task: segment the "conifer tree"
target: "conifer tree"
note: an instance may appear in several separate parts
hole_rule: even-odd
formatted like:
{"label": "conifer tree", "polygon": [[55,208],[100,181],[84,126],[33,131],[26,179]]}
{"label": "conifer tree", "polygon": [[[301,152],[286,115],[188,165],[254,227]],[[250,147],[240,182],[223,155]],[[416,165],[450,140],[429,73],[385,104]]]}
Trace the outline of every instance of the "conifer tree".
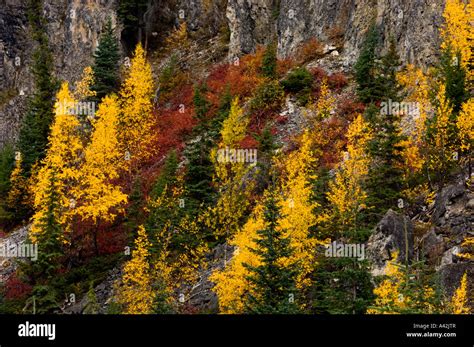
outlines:
{"label": "conifer tree", "polygon": [[105,25],[96,50],[94,54],[94,60],[93,69],[95,80],[91,88],[96,94],[93,101],[100,101],[105,96],[118,90],[120,80],[119,71],[119,64],[120,56],[117,38],[110,18],[109,17]]}
{"label": "conifer tree", "polygon": [[296,271],[295,264],[284,266],[285,260],[291,257],[293,252],[290,243],[290,239],[285,235],[285,231],[279,227],[278,222],[281,218],[275,192],[271,192],[266,199],[264,207],[264,228],[257,231],[258,238],[255,241],[256,247],[251,250],[254,255],[260,258],[261,262],[258,266],[243,264],[251,270],[248,279],[252,290],[245,299],[246,310],[248,313],[265,314],[281,314],[298,313],[298,308],[295,302],[296,294]]}
{"label": "conifer tree", "polygon": [[[370,167],[367,183],[367,188],[369,195],[368,200],[368,204],[372,209],[369,218],[373,222],[378,221],[388,208],[395,207],[401,191],[403,187],[403,141],[407,138],[401,133],[400,124],[400,116],[398,112],[394,112],[389,106],[380,110],[374,105],[371,105],[367,108],[365,116],[367,121],[369,122],[374,133],[372,140],[368,144],[368,151],[372,158],[372,163]],[[398,83],[396,79],[396,72],[399,62],[393,41],[390,50],[382,59],[382,64],[375,76],[376,80],[376,89],[382,92],[381,98],[388,98],[383,101],[388,104],[399,100],[399,91]]]}
{"label": "conifer tree", "polygon": [[23,176],[22,171],[22,161],[21,156],[16,161],[15,168],[12,172],[10,179],[11,187],[6,198],[6,205],[12,216],[13,222],[21,222],[25,218],[31,213],[30,200],[30,196],[28,190],[28,184],[27,179]]}
{"label": "conifer tree", "polygon": [[376,72],[376,57],[377,59],[376,51],[378,43],[378,30],[375,24],[372,24],[368,30],[365,40],[362,45],[359,57],[355,65],[354,64],[355,79],[357,83],[357,92],[360,100],[365,103],[369,103],[378,100],[379,96],[377,89]]}
{"label": "conifer tree", "polygon": [[57,83],[54,77],[53,70],[53,61],[46,33],[46,22],[42,15],[43,11],[43,1],[30,0],[28,7],[28,19],[33,33],[33,37],[37,43],[37,47],[33,53],[32,73],[34,78],[35,90],[28,100],[27,111],[23,119],[20,130],[18,147],[23,157],[23,174],[29,176],[33,164],[39,160],[43,159],[46,154],[46,149],[51,126],[54,116],[54,98],[57,87]]}
{"label": "conifer tree", "polygon": [[80,122],[76,116],[68,113],[66,105],[74,104],[75,101],[69,90],[68,83],[64,82],[60,90],[57,95],[57,102],[55,106],[55,119],[53,123],[49,140],[49,146],[47,155],[39,172],[32,190],[34,197],[34,207],[35,213],[33,217],[33,223],[31,231],[31,236],[33,241],[45,231],[38,224],[48,212],[48,207],[46,198],[49,188],[50,181],[53,171],[57,189],[58,203],[62,212],[58,217],[58,221],[63,229],[64,237],[63,241],[68,241],[67,235],[71,230],[71,219],[75,214],[74,207],[78,200],[78,191],[80,179],[80,169],[83,162],[83,142],[80,130]]}
{"label": "conifer tree", "polygon": [[277,76],[277,65],[276,48],[275,44],[269,44],[266,48],[263,55],[262,60],[262,75],[267,78],[271,79],[275,79]]}

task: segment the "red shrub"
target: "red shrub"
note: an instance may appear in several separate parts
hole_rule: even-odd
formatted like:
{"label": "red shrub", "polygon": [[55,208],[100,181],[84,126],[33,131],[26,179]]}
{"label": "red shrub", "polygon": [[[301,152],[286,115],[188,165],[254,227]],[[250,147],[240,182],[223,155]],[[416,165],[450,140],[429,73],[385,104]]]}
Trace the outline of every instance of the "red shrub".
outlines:
{"label": "red shrub", "polygon": [[331,89],[335,89],[335,90],[339,91],[346,86],[347,86],[348,82],[347,78],[346,77],[343,73],[337,73],[330,75],[328,79],[328,83]]}
{"label": "red shrub", "polygon": [[11,275],[5,283],[5,298],[9,300],[20,299],[27,297],[31,292],[32,288],[29,284],[25,283],[16,276],[16,274]]}
{"label": "red shrub", "polygon": [[326,71],[322,68],[320,67],[316,67],[309,70],[309,71],[313,76],[316,82],[320,83],[323,79],[328,77],[328,75]]}

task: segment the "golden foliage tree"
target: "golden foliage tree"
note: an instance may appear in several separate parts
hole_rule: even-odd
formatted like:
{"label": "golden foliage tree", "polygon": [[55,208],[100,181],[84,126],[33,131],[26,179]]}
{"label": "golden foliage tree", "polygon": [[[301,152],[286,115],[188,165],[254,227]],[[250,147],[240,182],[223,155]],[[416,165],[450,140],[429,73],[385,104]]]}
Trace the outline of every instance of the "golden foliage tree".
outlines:
{"label": "golden foliage tree", "polygon": [[468,303],[468,292],[467,273],[464,273],[461,279],[459,287],[456,290],[452,298],[451,302],[452,314],[470,314],[470,309]]}
{"label": "golden foliage tree", "polygon": [[84,69],[80,80],[75,83],[74,98],[78,100],[83,100],[95,96],[96,92],[91,90],[91,87],[94,83],[94,73],[91,67],[87,65]]}
{"label": "golden foliage tree", "polygon": [[149,249],[151,245],[144,227],[140,225],[135,242],[135,248],[132,252],[132,258],[124,265],[124,274],[122,278],[123,284],[119,291],[118,297],[118,301],[125,307],[124,312],[128,314],[145,314],[150,313],[153,304],[152,275],[152,269],[149,262]]}
{"label": "golden foliage tree", "polygon": [[[78,189],[80,177],[80,170],[83,160],[83,143],[80,132],[80,123],[76,116],[70,113],[65,105],[75,104],[75,100],[70,93],[68,83],[64,82],[57,94],[57,101],[55,107],[55,118],[53,123],[49,140],[49,148],[46,157],[43,161],[43,167],[39,170],[36,182],[32,189],[34,197],[34,205],[35,213],[33,217],[33,223],[31,231],[31,236],[34,242],[37,233],[42,233],[37,222],[43,219],[47,212],[47,196],[49,188],[50,177],[54,176],[57,182],[59,203],[61,214],[59,221],[63,229],[66,234],[71,231],[70,226],[72,216],[75,214],[74,210],[78,195]],[[63,241],[67,241],[67,235],[62,235],[66,237]]]}
{"label": "golden foliage tree", "polygon": [[[235,233],[239,227],[239,223],[248,207],[249,203],[249,195],[253,187],[252,183],[244,185],[243,178],[250,166],[240,158],[237,160],[231,160],[224,155],[225,152],[240,151],[239,144],[245,137],[249,120],[239,105],[239,99],[235,98],[231,104],[229,115],[223,122],[221,133],[222,140],[218,148],[211,152],[211,159],[214,164],[215,174],[213,181],[218,188],[221,194],[216,205],[210,208],[207,214],[207,225],[213,229],[217,237]],[[248,149],[246,153],[250,153]]]}
{"label": "golden foliage tree", "polygon": [[359,211],[366,207],[365,202],[367,195],[363,188],[363,182],[369,170],[370,159],[366,152],[366,147],[371,138],[371,131],[369,126],[364,120],[362,115],[358,115],[350,125],[347,132],[347,150],[344,155],[344,159],[339,165],[334,178],[329,184],[329,189],[327,197],[332,209],[328,217],[344,229],[351,228],[356,228],[356,218]]}
{"label": "golden foliage tree", "polygon": [[462,106],[461,111],[457,119],[457,124],[458,134],[460,141],[461,145],[461,150],[468,153],[472,150],[474,142],[474,99],[471,98],[466,102]]}
{"label": "golden foliage tree", "polygon": [[408,282],[417,277],[415,273],[410,273],[409,267],[404,267],[395,260],[398,258],[398,251],[392,255],[392,260],[388,261],[386,267],[385,272],[386,278],[374,290],[375,297],[375,302],[373,306],[367,310],[367,314],[390,314],[413,313],[434,313],[436,308],[433,302],[435,298],[435,291],[429,285],[421,284],[416,287],[411,288]]}
{"label": "golden foliage tree", "polygon": [[429,102],[429,82],[427,77],[422,70],[409,63],[406,68],[397,74],[397,80],[407,94],[404,100],[406,102],[414,103],[417,113],[411,115],[414,119],[414,124],[410,127],[407,123],[411,122],[409,115],[407,114],[402,115],[402,122],[405,128],[409,129],[407,138],[402,141],[403,153],[406,174],[419,172],[422,168],[425,162],[425,145],[424,141],[426,133],[426,126],[427,116],[431,109],[431,105]]}
{"label": "golden foliage tree", "polygon": [[[297,263],[298,270],[296,286],[301,291],[307,289],[310,283],[309,276],[314,267],[315,261],[315,248],[320,242],[310,234],[310,229],[317,224],[318,219],[313,212],[318,205],[312,199],[311,181],[315,179],[314,170],[315,160],[311,147],[311,134],[306,131],[300,139],[300,148],[276,164],[282,167],[283,173],[281,186],[282,194],[278,202],[282,217],[278,223],[278,227],[286,231],[284,236],[291,240],[290,245],[293,251],[291,258],[287,259],[285,264],[289,266]],[[244,313],[244,308],[243,296],[251,290],[247,277],[250,273],[248,267],[242,265],[259,266],[259,261],[251,250],[257,246],[255,242],[258,238],[257,231],[264,228],[263,207],[260,201],[254,209],[252,215],[242,228],[233,236],[230,242],[235,248],[232,259],[224,269],[213,273],[210,279],[216,283],[214,290],[219,298],[219,305],[221,313]]]}
{"label": "golden foliage tree", "polygon": [[146,59],[145,52],[140,43],[139,43],[136,48],[125,80],[120,91],[120,100],[122,110],[119,123],[119,139],[124,156],[129,155],[133,163],[138,163],[149,158],[154,151],[152,144],[154,136],[153,132],[155,123],[154,115],[152,111],[152,98],[154,91],[154,86],[151,67]]}
{"label": "golden foliage tree", "polygon": [[443,14],[445,21],[440,33],[441,33],[442,43],[441,48],[445,49],[451,47],[454,52],[460,52],[461,56],[461,67],[462,65],[465,69],[471,60],[472,52],[472,41],[474,38],[474,29],[472,24],[474,20],[474,10],[472,1],[467,2],[460,0],[447,0]]}
{"label": "golden foliage tree", "polygon": [[116,96],[106,96],[102,101],[96,114],[97,118],[93,123],[93,131],[90,142],[85,151],[84,156],[85,160],[81,168],[80,188],[77,195],[79,200],[76,212],[82,219],[91,221],[94,225],[92,232],[95,250],[98,252],[97,238],[97,230],[101,221],[106,222],[112,222],[118,213],[122,212],[122,206],[127,200],[127,195],[122,192],[121,187],[113,183],[119,176],[120,169],[123,167],[123,156],[119,147],[117,136],[117,129],[118,119],[120,112],[118,101]]}

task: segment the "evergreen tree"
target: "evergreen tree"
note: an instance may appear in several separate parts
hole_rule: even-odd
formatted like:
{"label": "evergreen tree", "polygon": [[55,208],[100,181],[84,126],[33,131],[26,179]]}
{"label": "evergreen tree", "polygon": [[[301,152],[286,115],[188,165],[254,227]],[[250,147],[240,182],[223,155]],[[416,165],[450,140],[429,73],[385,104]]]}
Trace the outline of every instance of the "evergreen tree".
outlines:
{"label": "evergreen tree", "polygon": [[359,98],[362,102],[368,103],[376,101],[378,98],[376,71],[376,57],[377,59],[376,51],[378,43],[378,30],[375,24],[372,24],[367,33],[365,40],[362,45],[359,57],[355,65],[354,64],[355,79],[357,83],[357,91]]}
{"label": "evergreen tree", "polygon": [[368,152],[372,159],[367,178],[367,191],[368,195],[366,203],[369,208],[367,212],[367,222],[377,222],[389,208],[396,208],[403,186],[403,166],[402,147],[401,142],[404,138],[399,129],[399,116],[391,112],[381,115],[377,106],[371,105],[366,112],[366,118],[371,124],[373,131],[373,138],[368,144]]}
{"label": "evergreen tree", "polygon": [[20,130],[18,147],[22,154],[23,160],[24,175],[29,176],[32,165],[39,160],[44,158],[51,126],[54,116],[53,108],[54,104],[54,98],[57,87],[57,83],[53,76],[53,60],[48,43],[48,38],[45,32],[45,20],[42,16],[43,10],[43,2],[39,1],[31,0],[29,4],[28,19],[33,33],[33,37],[37,43],[37,47],[34,52],[32,58],[33,62],[32,67],[32,72],[35,84],[35,89],[34,93],[28,100],[27,112],[23,120]]}
{"label": "evergreen tree", "polygon": [[93,282],[91,282],[90,287],[87,293],[87,302],[83,312],[85,314],[98,314],[100,309],[100,306],[97,301],[97,296],[94,289]]}
{"label": "evergreen tree", "polygon": [[171,150],[166,159],[162,170],[156,180],[154,184],[152,189],[151,194],[152,199],[155,199],[162,195],[167,187],[172,187],[176,182],[176,174],[178,167],[178,158],[175,150]]}
{"label": "evergreen tree", "polygon": [[451,107],[453,108],[453,112],[451,121],[455,121],[455,117],[459,112],[463,103],[469,99],[469,93],[467,87],[467,74],[465,69],[461,64],[461,52],[453,52],[452,48],[449,46],[442,51],[440,63],[440,74],[441,79],[445,85],[446,91],[446,96],[450,102]]}
{"label": "evergreen tree", "polygon": [[251,250],[253,254],[261,259],[261,264],[257,266],[243,265],[249,268],[251,274],[247,278],[250,283],[253,290],[245,299],[247,312],[261,314],[279,314],[298,313],[298,308],[294,301],[296,290],[296,268],[294,264],[287,266],[282,265],[283,260],[288,259],[292,254],[292,249],[290,246],[290,239],[284,236],[285,231],[279,227],[278,222],[281,217],[275,194],[275,192],[271,192],[267,198],[265,205],[264,217],[265,227],[257,231],[258,238],[255,241],[257,247]]}
{"label": "evergreen tree", "polygon": [[2,227],[6,227],[12,217],[7,205],[6,198],[11,187],[10,176],[15,166],[15,158],[14,147],[10,144],[5,144],[3,148],[0,151],[0,224]]}
{"label": "evergreen tree", "polygon": [[204,121],[205,117],[209,110],[210,106],[209,102],[202,93],[205,93],[207,89],[205,85],[195,85],[194,90],[193,102],[195,109],[195,114],[196,118],[200,121]]}
{"label": "evergreen tree", "polygon": [[122,38],[125,43],[130,43],[130,47],[134,47],[138,43],[142,43],[143,39],[143,32],[145,29],[145,20],[144,16],[148,7],[149,1],[147,0],[120,0],[117,13],[118,13],[118,17],[122,20],[123,26]]}
{"label": "evergreen tree", "polygon": [[[393,111],[389,105],[383,113],[372,103],[366,110],[365,117],[369,123],[374,134],[373,138],[368,143],[368,152],[372,158],[367,181],[367,189],[368,195],[367,204],[370,208],[368,222],[375,222],[385,213],[388,208],[395,208],[403,186],[403,150],[402,141],[406,138],[400,132],[400,115]],[[395,49],[394,41],[392,41],[389,51],[382,59],[382,63],[377,71],[376,80],[376,85],[386,103],[398,101],[400,90],[396,77],[396,72],[400,62]]]}
{"label": "evergreen tree", "polygon": [[262,58],[262,75],[267,78],[271,79],[275,79],[277,76],[277,65],[276,48],[274,44],[269,44],[266,48]]}
{"label": "evergreen tree", "polygon": [[391,36],[388,50],[386,54],[381,58],[381,63],[377,72],[376,79],[376,84],[378,95],[382,98],[386,100],[391,100],[395,101],[399,99],[399,96],[401,89],[396,77],[397,71],[401,64],[401,62],[397,51],[395,39]]}
{"label": "evergreen tree", "polygon": [[48,184],[44,195],[45,199],[44,203],[46,210],[35,222],[37,232],[35,236],[35,241],[38,245],[38,259],[30,263],[30,267],[27,271],[32,282],[36,284],[46,280],[50,280],[56,275],[60,265],[60,260],[63,254],[61,244],[61,240],[63,232],[60,222],[60,216],[61,212],[59,186],[57,176],[54,170],[50,170],[48,178]]}
{"label": "evergreen tree", "polygon": [[119,71],[119,64],[120,56],[118,44],[114,29],[110,17],[104,26],[103,33],[99,40],[98,46],[94,54],[94,60],[93,69],[95,81],[94,85],[90,89],[96,92],[95,101],[100,101],[105,96],[113,92],[117,91],[120,82]]}

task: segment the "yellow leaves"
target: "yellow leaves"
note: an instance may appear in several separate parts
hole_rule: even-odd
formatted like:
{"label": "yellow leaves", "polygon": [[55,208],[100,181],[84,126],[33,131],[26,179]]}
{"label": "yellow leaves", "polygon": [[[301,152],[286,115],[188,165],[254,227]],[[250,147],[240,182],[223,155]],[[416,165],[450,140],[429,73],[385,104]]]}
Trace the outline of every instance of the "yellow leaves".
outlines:
{"label": "yellow leaves", "polygon": [[235,97],[232,102],[230,110],[229,115],[224,121],[222,127],[221,133],[223,146],[233,146],[239,143],[245,136],[249,120],[243,113],[242,109],[239,105],[239,98]]}
{"label": "yellow leaves", "polygon": [[100,105],[96,115],[99,118],[93,123],[94,129],[90,143],[85,151],[85,161],[81,171],[81,188],[78,195],[81,203],[76,212],[84,219],[90,219],[95,223],[99,217],[105,221],[111,221],[115,218],[115,214],[110,209],[118,207],[127,201],[127,196],[121,190],[119,186],[114,185],[111,181],[119,177],[119,169],[122,165],[121,160],[123,157],[118,145],[117,132],[117,127],[120,110],[116,96],[106,96]]}
{"label": "yellow leaves", "polygon": [[94,74],[92,68],[88,66],[84,68],[81,78],[82,79],[75,84],[75,88],[74,97],[79,100],[85,99],[96,95],[96,91],[91,91],[90,88],[94,83]]}
{"label": "yellow leaves", "polygon": [[187,31],[187,26],[186,22],[183,21],[166,39],[166,46],[168,50],[170,49],[185,50],[189,48],[190,44]]}
{"label": "yellow leaves", "polygon": [[153,299],[151,268],[148,261],[151,244],[148,239],[145,228],[141,225],[138,229],[138,234],[135,240],[135,250],[132,251],[132,258],[124,265],[124,273],[122,278],[123,284],[118,296],[119,302],[125,306],[125,313],[130,314],[145,314],[150,313],[152,307]]}
{"label": "yellow leaves", "polygon": [[414,279],[416,275],[411,273],[408,274],[402,270],[402,266],[396,262],[398,255],[398,251],[392,255],[392,260],[388,261],[385,270],[386,278],[373,290],[376,297],[374,306],[367,310],[367,314],[397,314],[410,312],[410,310],[422,308],[423,312],[430,313],[434,312],[434,307],[431,302],[435,299],[435,293],[434,289],[427,285],[422,285],[421,288],[413,289],[414,293],[410,292],[407,285],[410,277]]}
{"label": "yellow leaves", "polygon": [[468,249],[466,253],[460,253],[456,256],[469,260],[474,260],[474,237],[468,237],[463,241],[464,242],[460,245],[467,248]]}
{"label": "yellow leaves", "polygon": [[471,1],[468,1],[467,6],[463,0],[446,0],[446,3],[443,15],[445,22],[440,32],[442,40],[441,48],[445,49],[450,46],[455,52],[461,52],[461,66],[466,67],[471,58],[471,43],[474,38],[474,30],[473,26],[474,16],[474,9]]}
{"label": "yellow leaves", "polygon": [[432,169],[439,170],[444,165],[451,160],[454,150],[450,145],[449,138],[448,129],[452,112],[452,109],[446,96],[446,89],[444,84],[440,84],[436,99],[437,100],[436,115],[434,120],[433,129],[434,137],[431,145],[433,152],[429,159],[429,164]]}
{"label": "yellow leaves", "polygon": [[151,147],[154,135],[153,130],[155,121],[152,109],[152,104],[151,100],[153,95],[154,89],[151,66],[146,60],[145,52],[139,43],[135,50],[127,76],[121,88],[120,93],[122,111],[120,119],[119,137],[124,153],[128,151],[132,159],[136,162],[147,159],[156,150]]}
{"label": "yellow leaves", "polygon": [[[286,231],[285,236],[290,239],[290,246],[294,251],[291,257],[285,261],[287,265],[298,263],[298,270],[296,284],[299,289],[304,290],[310,284],[309,275],[314,268],[315,262],[315,247],[320,241],[316,239],[310,234],[310,229],[317,224],[317,217],[313,212],[318,204],[312,201],[312,193],[311,180],[315,178],[314,169],[315,160],[311,148],[311,134],[305,130],[300,140],[300,148],[289,154],[287,158],[281,160],[279,165],[283,167],[284,175],[282,182],[282,195],[277,203],[281,211],[282,216],[278,223],[278,227]],[[250,274],[248,269],[243,264],[255,266],[259,265],[259,260],[251,250],[256,247],[255,239],[259,237],[257,231],[264,228],[263,211],[262,203],[260,201],[255,208],[250,218],[246,223],[233,237],[229,243],[236,248],[231,262],[223,270],[214,272],[210,279],[216,283],[213,290],[218,294],[221,313],[242,313],[244,309],[242,298],[251,289],[246,278]]]}
{"label": "yellow leaves", "polygon": [[344,155],[344,159],[340,164],[334,178],[329,184],[329,190],[327,194],[328,200],[332,206],[331,219],[338,222],[343,227],[353,227],[355,222],[358,211],[365,206],[364,203],[367,197],[367,195],[362,186],[363,181],[368,173],[370,159],[364,151],[372,135],[368,125],[364,120],[362,115],[358,115],[348,128],[347,135],[348,140],[347,151]]}
{"label": "yellow leaves", "polygon": [[248,264],[252,266],[256,266],[260,265],[260,261],[251,250],[256,247],[255,239],[258,237],[257,231],[264,228],[263,211],[263,206],[259,203],[255,209],[253,214],[243,227],[233,238],[230,243],[235,249],[232,259],[223,270],[216,271],[210,276],[210,280],[216,284],[213,290],[218,296],[220,312],[227,314],[236,314],[243,313],[245,308],[243,302],[243,298],[250,289],[250,286],[247,277],[250,273],[248,269],[242,264]]}
{"label": "yellow leaves", "polygon": [[327,118],[330,116],[330,113],[336,100],[331,94],[326,78],[324,78],[321,84],[320,91],[320,95],[316,105],[316,110],[317,116],[319,120]]}
{"label": "yellow leaves", "polygon": [[468,292],[467,273],[464,273],[461,279],[459,287],[456,290],[451,300],[451,308],[453,314],[471,314],[470,309],[468,303]]}
{"label": "yellow leaves", "polygon": [[57,102],[55,106],[55,118],[51,130],[49,141],[49,147],[47,155],[43,162],[43,166],[39,171],[36,183],[33,187],[35,213],[33,217],[33,222],[31,234],[33,240],[41,231],[38,227],[38,223],[46,213],[47,209],[47,198],[50,182],[50,177],[54,175],[57,182],[60,209],[63,213],[60,217],[60,222],[63,226],[66,232],[69,231],[69,219],[72,215],[72,211],[71,207],[77,199],[77,188],[80,175],[80,167],[82,160],[83,145],[80,132],[80,124],[76,116],[69,113],[63,105],[68,105],[75,102],[74,98],[70,94],[67,81],[61,87],[57,94]]}
{"label": "yellow leaves", "polygon": [[[421,151],[426,133],[426,125],[427,115],[431,108],[429,101],[429,92],[430,88],[428,79],[422,70],[409,63],[406,68],[397,74],[397,80],[407,93],[405,101],[415,103],[418,112],[409,116],[415,117],[413,122],[406,114],[402,120],[404,124],[404,128],[410,130],[406,140],[402,141],[400,144],[403,148],[402,154],[406,169],[404,170],[406,175],[418,172],[423,167],[425,160]],[[409,123],[414,122],[413,126]]]}
{"label": "yellow leaves", "polygon": [[462,105],[461,111],[457,119],[457,127],[459,131],[458,135],[460,139],[461,143],[461,150],[469,152],[473,146],[474,140],[474,99],[470,98],[469,100]]}

